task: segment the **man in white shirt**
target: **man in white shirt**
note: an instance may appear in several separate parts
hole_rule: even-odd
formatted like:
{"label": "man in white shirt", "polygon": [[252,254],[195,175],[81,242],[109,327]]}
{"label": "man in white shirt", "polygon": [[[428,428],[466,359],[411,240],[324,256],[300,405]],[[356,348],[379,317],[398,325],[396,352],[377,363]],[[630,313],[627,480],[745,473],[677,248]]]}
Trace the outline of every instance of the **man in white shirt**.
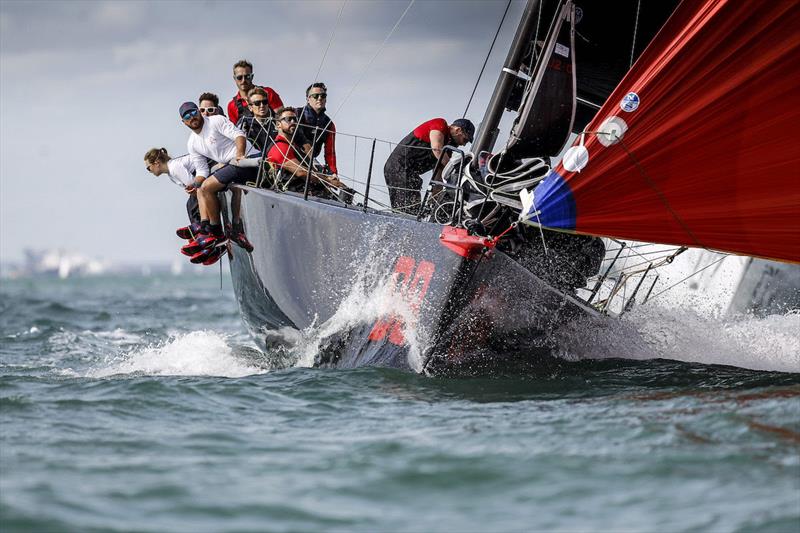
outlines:
{"label": "man in white shirt", "polygon": [[[242,183],[256,178],[257,167],[241,167],[229,164],[258,154],[247,141],[244,133],[223,116],[201,116],[197,105],[192,102],[186,102],[179,108],[179,113],[185,125],[192,130],[187,143],[188,152],[196,169],[195,183],[198,187],[197,191],[202,225],[201,233],[181,249],[182,253],[191,257],[193,263],[213,264],[224,252],[227,239],[221,226],[218,193],[225,190],[230,183]],[[209,176],[208,159],[225,165]]]}

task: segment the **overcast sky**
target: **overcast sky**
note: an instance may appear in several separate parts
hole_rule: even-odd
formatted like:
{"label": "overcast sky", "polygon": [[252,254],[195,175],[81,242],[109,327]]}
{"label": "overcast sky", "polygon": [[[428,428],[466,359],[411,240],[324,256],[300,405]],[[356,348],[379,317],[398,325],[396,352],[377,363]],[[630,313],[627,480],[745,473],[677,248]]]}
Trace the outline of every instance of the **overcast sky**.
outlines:
{"label": "overcast sky", "polygon": [[[173,155],[184,154],[189,132],[176,115],[179,104],[207,90],[218,94],[224,106],[237,90],[231,77],[232,64],[243,57],[255,64],[255,83],[274,88],[288,105],[303,105],[305,87],[313,80],[342,4],[339,0],[282,2],[66,1],[0,2],[0,260],[19,261],[25,248],[59,247],[113,260],[173,261],[181,244],[173,230],[185,223],[185,194],[163,177],[156,179],[144,171],[143,155],[148,148],[165,146]],[[396,141],[421,122],[440,115],[451,121],[461,116],[507,1],[417,1],[335,118],[338,131]],[[408,4],[404,1],[348,2],[319,78],[328,84],[330,113],[337,109]],[[514,1],[469,115],[478,124],[525,2]],[[341,174],[357,174],[362,180],[369,142],[337,138]],[[376,154],[376,169],[381,169],[388,150]]]}

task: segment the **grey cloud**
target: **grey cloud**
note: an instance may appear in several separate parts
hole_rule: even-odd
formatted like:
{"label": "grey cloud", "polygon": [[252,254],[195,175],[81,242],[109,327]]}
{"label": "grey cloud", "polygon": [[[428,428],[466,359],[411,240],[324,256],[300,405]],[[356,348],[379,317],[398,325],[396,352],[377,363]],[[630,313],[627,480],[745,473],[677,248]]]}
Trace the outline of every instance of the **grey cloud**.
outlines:
{"label": "grey cloud", "polygon": [[[109,41],[123,43],[144,38],[161,42],[182,41],[190,37],[197,41],[204,39],[205,33],[257,36],[267,33],[287,38],[303,34],[320,35],[325,41],[335,21],[341,3],[336,1],[276,2],[252,1],[226,2],[189,2],[57,1],[46,0],[34,2],[4,1],[0,6],[4,30],[1,38],[3,53],[71,48],[84,50],[106,45]],[[460,39],[467,41],[491,37],[505,5],[505,0],[428,2],[418,0],[407,15],[395,39],[401,42],[411,42],[422,36]],[[376,2],[350,1],[345,5],[340,30],[345,33],[355,30],[365,37],[383,37],[407,6],[405,1]],[[521,9],[521,1],[511,11]]]}
{"label": "grey cloud", "polygon": [[[305,86],[313,79],[341,3],[324,3],[204,2],[137,2],[134,10],[111,3],[73,2],[0,3],[0,23],[5,28],[0,37],[0,139],[2,155],[0,159],[0,254],[4,259],[17,257],[24,246],[58,246],[66,241],[81,251],[111,258],[129,257],[131,247],[145,259],[173,259],[178,253],[172,230],[183,222],[182,193],[144,173],[141,158],[146,148],[165,145],[174,154],[184,153],[187,134],[177,117],[176,105],[209,89],[226,102],[236,90],[230,76],[231,63],[244,56],[256,66],[256,82],[273,86],[289,104],[301,105]],[[356,145],[348,133],[397,141],[420,122],[437,115],[452,119],[461,114],[506,2],[425,2],[418,0],[336,118],[341,167],[363,178],[368,157],[367,143]],[[403,1],[383,3],[350,1],[320,76],[328,84],[332,111],[338,107],[407,4]],[[521,3],[514,4],[470,116],[478,122],[516,22]],[[119,240],[119,228],[137,226],[133,242]],[[379,143],[379,169],[389,148]],[[38,88],[57,96],[38,101]],[[235,22],[261,19],[264,24],[239,25]],[[29,183],[36,183],[40,194],[30,195]]]}

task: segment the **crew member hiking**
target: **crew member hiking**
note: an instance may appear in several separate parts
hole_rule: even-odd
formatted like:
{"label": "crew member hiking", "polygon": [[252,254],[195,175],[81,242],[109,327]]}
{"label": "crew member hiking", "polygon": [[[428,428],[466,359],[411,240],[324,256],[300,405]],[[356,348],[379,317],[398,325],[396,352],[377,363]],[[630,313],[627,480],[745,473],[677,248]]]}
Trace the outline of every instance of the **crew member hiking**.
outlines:
{"label": "crew member hiking", "polygon": [[[464,119],[457,119],[450,126],[444,118],[435,118],[420,125],[405,137],[395,148],[386,162],[384,168],[385,181],[388,187],[392,208],[415,216],[420,211],[422,181],[421,174],[433,170],[444,146],[449,145],[461,146],[472,141],[475,129],[471,121]],[[449,161],[449,153],[442,156],[442,167]],[[438,175],[431,178],[436,179]]]}
{"label": "crew member hiking", "polygon": [[196,172],[195,164],[189,154],[175,158],[170,157],[166,148],[152,148],[144,154],[145,169],[156,177],[166,173],[173,182],[183,187],[189,196],[186,205],[187,212],[189,219],[189,225],[176,230],[176,234],[183,239],[192,239],[195,233],[199,233],[201,220],[194,179]]}
{"label": "crew member hiking", "polygon": [[[186,102],[180,106],[179,113],[184,123],[191,131],[187,144],[189,154],[196,169],[195,184],[197,191],[201,220],[201,229],[188,244],[182,247],[181,252],[191,257],[193,263],[213,264],[220,258],[228,239],[223,232],[220,217],[220,209],[218,193],[227,189],[230,183],[243,183],[256,177],[257,171],[256,167],[242,167],[231,164],[249,156],[257,158],[258,152],[247,142],[245,134],[222,116],[217,115],[204,117],[200,114],[198,106],[192,102]],[[238,235],[230,235],[232,240],[246,249],[252,246]],[[208,160],[214,161],[223,165],[210,176]],[[233,212],[234,223],[239,221]]]}

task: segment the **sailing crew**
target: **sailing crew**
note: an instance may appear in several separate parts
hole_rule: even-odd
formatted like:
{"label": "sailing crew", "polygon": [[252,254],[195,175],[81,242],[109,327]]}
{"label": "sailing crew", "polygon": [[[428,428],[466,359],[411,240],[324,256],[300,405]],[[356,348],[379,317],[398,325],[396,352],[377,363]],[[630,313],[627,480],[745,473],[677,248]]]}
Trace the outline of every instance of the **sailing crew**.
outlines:
{"label": "sailing crew", "polygon": [[[248,110],[247,93],[256,86],[252,83],[253,77],[253,65],[246,60],[241,60],[233,65],[233,75],[238,91],[228,104],[228,115],[232,124],[237,124],[242,115],[250,115],[252,111]],[[283,103],[278,93],[269,87],[263,86],[262,88],[267,94],[269,108],[274,111],[283,106]]]}
{"label": "sailing crew", "polygon": [[[473,140],[475,129],[471,121],[463,118],[455,120],[451,125],[443,118],[434,118],[418,126],[397,145],[385,163],[384,173],[389,192],[392,208],[396,210],[414,215],[418,213],[421,207],[421,194],[422,181],[421,174],[433,170],[440,156],[442,162],[439,171],[446,165],[450,157],[449,153],[442,154],[442,149],[447,145],[461,146]],[[432,176],[432,180],[438,179],[438,175]]]}
{"label": "sailing crew", "polygon": [[[195,184],[197,190],[201,222],[200,233],[180,250],[191,258],[191,262],[209,265],[215,263],[226,249],[227,239],[222,229],[218,193],[227,189],[229,183],[242,183],[256,178],[257,167],[242,167],[231,164],[250,156],[254,157],[258,154],[247,142],[245,134],[222,116],[217,115],[204,117],[199,113],[198,106],[192,102],[186,102],[179,107],[179,113],[184,123],[191,131],[187,144],[189,154],[196,169]],[[244,248],[252,247],[241,230],[242,226],[237,213],[233,213],[233,228],[229,238]],[[211,175],[208,164],[209,159],[223,165]]]}
{"label": "sailing crew", "polygon": [[194,177],[196,173],[196,168],[189,154],[175,158],[170,157],[166,148],[152,148],[145,153],[144,160],[147,171],[157,177],[166,173],[173,182],[182,186],[189,196],[186,205],[187,212],[189,219],[189,225],[176,230],[176,234],[183,239],[191,240],[195,234],[199,233],[201,221]]}
{"label": "sailing crew", "polygon": [[326,114],[327,94],[327,89],[324,83],[317,82],[310,85],[306,90],[306,97],[307,101],[304,107],[295,109],[299,119],[300,132],[313,149],[313,156],[314,160],[320,153],[324,144],[324,157],[328,173],[335,177],[339,177],[336,162],[335,139],[336,128],[330,117]]}
{"label": "sailing crew", "polygon": [[280,170],[288,177],[289,190],[300,191],[304,189],[305,179],[310,173],[311,177],[310,184],[315,192],[322,192],[321,182],[325,182],[336,187],[344,188],[343,184],[335,177],[331,177],[309,169],[301,160],[297,153],[303,153],[302,148],[291,142],[297,129],[298,119],[295,109],[291,107],[282,107],[276,111],[276,126],[278,133],[266,159]]}
{"label": "sailing crew", "polygon": [[220,115],[224,116],[225,115],[222,109],[219,105],[219,98],[215,93],[205,92],[199,96],[198,102],[200,113],[204,116]]}
{"label": "sailing crew", "polygon": [[240,117],[239,126],[245,134],[248,140],[260,154],[265,154],[269,149],[276,134],[272,111],[269,107],[268,100],[268,96],[265,90],[259,87],[255,87],[249,91],[247,96],[250,109],[252,116],[246,117]]}

